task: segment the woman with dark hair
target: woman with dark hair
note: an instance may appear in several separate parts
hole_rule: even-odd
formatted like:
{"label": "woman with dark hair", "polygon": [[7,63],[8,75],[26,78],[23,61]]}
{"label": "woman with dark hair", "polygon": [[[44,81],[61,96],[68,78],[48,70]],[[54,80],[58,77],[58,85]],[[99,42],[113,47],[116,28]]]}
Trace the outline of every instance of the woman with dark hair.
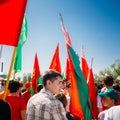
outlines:
{"label": "woman with dark hair", "polygon": [[[63,93],[61,93],[54,96],[62,103],[64,108],[66,108],[67,105],[67,99],[66,96]],[[68,120],[78,120],[77,118],[76,118],[71,114],[69,112],[66,112],[66,116]],[[79,119],[79,120],[81,120]]]}

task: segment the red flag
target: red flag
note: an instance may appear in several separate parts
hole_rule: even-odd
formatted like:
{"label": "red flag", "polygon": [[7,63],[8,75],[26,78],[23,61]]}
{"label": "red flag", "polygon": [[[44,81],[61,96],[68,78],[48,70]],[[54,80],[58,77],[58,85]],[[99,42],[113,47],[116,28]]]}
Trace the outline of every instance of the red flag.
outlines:
{"label": "red flag", "polygon": [[49,69],[51,69],[55,70],[60,73],[61,73],[61,67],[59,55],[59,45],[58,43],[54,53],[51,63]]}
{"label": "red flag", "polygon": [[13,46],[17,46],[18,44],[19,37],[22,25],[24,14],[27,2],[27,0],[0,0],[0,44],[3,44]]}
{"label": "red flag", "polygon": [[61,22],[62,29],[66,42],[67,45],[72,46],[72,45],[69,34],[66,29],[63,21],[61,13],[60,15],[59,13]]}
{"label": "red flag", "polygon": [[66,64],[65,68],[65,72],[66,78],[67,80],[71,80],[72,78],[72,72],[73,68],[72,61],[70,55],[68,51],[69,46],[70,45],[66,44],[67,54]]}
{"label": "red flag", "polygon": [[87,81],[89,69],[87,62],[85,58],[83,49],[82,48],[81,55],[81,69],[84,76]]}
{"label": "red flag", "polygon": [[70,61],[67,57],[66,62],[65,71],[65,75],[67,80],[71,80],[71,68]]}
{"label": "red flag", "polygon": [[[93,73],[92,68],[92,67],[90,67],[87,81],[88,82],[89,92],[89,97],[91,104],[91,108],[92,114],[94,119],[97,119],[98,112],[97,105],[97,95],[95,86]],[[91,65],[92,66],[92,62]]]}
{"label": "red flag", "polygon": [[32,81],[32,87],[34,91],[35,94],[37,91],[38,78],[40,77],[40,71],[38,59],[37,55],[36,53],[35,57],[33,70]]}

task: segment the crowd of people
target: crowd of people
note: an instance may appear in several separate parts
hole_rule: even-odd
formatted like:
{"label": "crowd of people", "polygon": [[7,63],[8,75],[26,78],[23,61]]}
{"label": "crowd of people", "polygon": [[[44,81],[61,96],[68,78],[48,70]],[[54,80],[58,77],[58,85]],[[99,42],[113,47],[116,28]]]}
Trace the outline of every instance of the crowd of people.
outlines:
{"label": "crowd of people", "polygon": [[[41,86],[41,84],[37,86],[37,91],[38,92],[33,95],[31,95],[31,87],[32,83],[28,82],[24,85],[20,82],[18,80],[14,80],[10,81],[8,89],[5,100],[2,99],[4,92],[4,91],[0,92],[0,120],[81,120],[81,118],[79,118],[73,115],[70,111],[71,88],[71,83],[69,80],[63,79],[62,75],[59,73],[53,70],[48,70],[47,72],[46,70],[42,77],[43,84]],[[120,92],[119,85],[114,85],[114,80],[112,76],[104,76],[106,77],[102,80],[101,84],[97,85],[95,83],[97,92],[96,97],[97,99],[98,117],[96,120],[120,120]]]}

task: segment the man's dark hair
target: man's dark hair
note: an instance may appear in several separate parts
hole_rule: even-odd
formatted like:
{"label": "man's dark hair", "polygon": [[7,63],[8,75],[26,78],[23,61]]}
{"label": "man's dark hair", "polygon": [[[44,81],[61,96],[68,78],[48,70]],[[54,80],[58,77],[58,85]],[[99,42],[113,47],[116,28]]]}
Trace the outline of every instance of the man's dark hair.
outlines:
{"label": "man's dark hair", "polygon": [[104,84],[107,86],[112,86],[114,82],[114,80],[112,76],[106,76],[103,80]]}
{"label": "man's dark hair", "polygon": [[37,87],[37,92],[40,92],[43,87],[43,85],[42,84],[38,84]]}
{"label": "man's dark hair", "polygon": [[10,94],[11,93],[17,92],[17,91],[21,86],[20,82],[16,80],[11,80],[13,81],[10,81],[8,89],[10,90]]}
{"label": "man's dark hair", "polygon": [[49,79],[52,83],[55,79],[56,80],[57,77],[61,77],[62,79],[62,75],[56,71],[49,69],[51,70],[46,71],[43,76],[42,78],[43,82],[43,85],[46,86],[47,79],[48,81]]}

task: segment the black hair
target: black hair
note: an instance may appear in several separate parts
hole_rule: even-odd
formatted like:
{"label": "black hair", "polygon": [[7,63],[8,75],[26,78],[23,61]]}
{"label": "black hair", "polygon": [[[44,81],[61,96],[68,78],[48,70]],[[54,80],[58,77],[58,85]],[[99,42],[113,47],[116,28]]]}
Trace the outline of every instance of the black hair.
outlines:
{"label": "black hair", "polygon": [[107,86],[112,86],[114,82],[114,80],[112,76],[106,76],[103,80],[104,84]]}
{"label": "black hair", "polygon": [[8,89],[10,90],[10,93],[18,92],[16,91],[21,87],[21,83],[20,85],[19,81],[15,80],[11,80],[13,81],[10,81]]}
{"label": "black hair", "polygon": [[43,84],[45,87],[47,82],[49,79],[52,83],[55,79],[56,80],[57,77],[61,77],[62,79],[62,75],[56,71],[55,71],[51,69],[47,71],[46,71],[43,76],[42,79],[43,77],[42,81],[43,79]]}
{"label": "black hair", "polygon": [[43,85],[42,84],[38,84],[37,87],[37,92],[40,92],[43,87]]}

